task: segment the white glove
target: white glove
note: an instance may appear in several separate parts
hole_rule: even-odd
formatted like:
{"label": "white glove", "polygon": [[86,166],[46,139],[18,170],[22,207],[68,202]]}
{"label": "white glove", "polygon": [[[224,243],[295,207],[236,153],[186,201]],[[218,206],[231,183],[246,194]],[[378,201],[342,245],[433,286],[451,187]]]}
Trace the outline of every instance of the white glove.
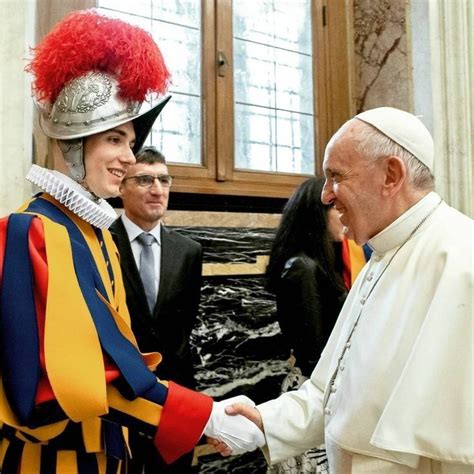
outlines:
{"label": "white glove", "polygon": [[218,402],[213,402],[213,406],[211,414],[204,432],[206,436],[214,438],[226,444],[232,451],[232,455],[241,454],[254,450],[265,445],[265,439],[264,435],[257,425],[242,415],[227,415],[225,412],[225,407],[235,403],[243,403],[255,407],[255,403],[246,396],[240,395]]}

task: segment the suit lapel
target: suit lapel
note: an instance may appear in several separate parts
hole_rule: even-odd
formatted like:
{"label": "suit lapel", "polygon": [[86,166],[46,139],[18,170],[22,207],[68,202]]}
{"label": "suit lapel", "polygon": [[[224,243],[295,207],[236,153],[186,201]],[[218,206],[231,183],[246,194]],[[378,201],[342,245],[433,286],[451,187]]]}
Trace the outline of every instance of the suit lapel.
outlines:
{"label": "suit lapel", "polygon": [[176,245],[175,245],[173,237],[169,230],[162,225],[161,228],[161,254],[160,277],[160,283],[158,292],[157,303],[154,310],[154,318],[158,315],[161,307],[166,298],[169,293],[171,282],[174,281],[174,274],[176,270],[176,259],[178,250]]}

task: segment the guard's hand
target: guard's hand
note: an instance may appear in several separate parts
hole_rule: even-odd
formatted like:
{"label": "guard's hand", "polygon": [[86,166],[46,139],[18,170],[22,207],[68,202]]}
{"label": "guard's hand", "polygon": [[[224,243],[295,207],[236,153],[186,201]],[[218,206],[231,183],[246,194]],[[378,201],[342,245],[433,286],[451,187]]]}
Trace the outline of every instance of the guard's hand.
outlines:
{"label": "guard's hand", "polygon": [[214,438],[208,437],[207,438],[207,442],[215,448],[217,452],[219,452],[223,457],[227,457],[233,454],[232,449],[227,446],[228,445]]}
{"label": "guard's hand", "polygon": [[208,442],[216,448],[223,456],[227,456],[231,454],[240,454],[254,450],[258,447],[262,447],[265,443],[265,439],[263,433],[254,422],[250,421],[247,417],[242,416],[237,413],[231,416],[225,413],[225,409],[228,405],[245,406],[250,408],[255,406],[254,402],[247,397],[243,396],[239,396],[219,402],[214,402],[211,416],[203,433],[208,437]]}

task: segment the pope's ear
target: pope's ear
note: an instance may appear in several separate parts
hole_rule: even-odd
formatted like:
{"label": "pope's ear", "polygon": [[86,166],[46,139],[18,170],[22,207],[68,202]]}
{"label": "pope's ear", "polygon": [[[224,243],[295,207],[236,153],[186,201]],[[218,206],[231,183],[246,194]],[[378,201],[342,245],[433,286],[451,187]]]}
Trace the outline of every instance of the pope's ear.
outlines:
{"label": "pope's ear", "polygon": [[406,181],[407,173],[407,169],[404,161],[400,157],[396,156],[390,156],[386,158],[385,167],[384,192],[385,195],[390,197],[395,195],[401,188]]}

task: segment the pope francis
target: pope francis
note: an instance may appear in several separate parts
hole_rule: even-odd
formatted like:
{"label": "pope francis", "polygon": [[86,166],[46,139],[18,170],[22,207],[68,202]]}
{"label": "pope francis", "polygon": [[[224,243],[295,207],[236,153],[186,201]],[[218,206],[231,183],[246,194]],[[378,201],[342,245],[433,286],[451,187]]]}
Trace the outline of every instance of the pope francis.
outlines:
{"label": "pope francis", "polygon": [[[342,126],[327,145],[323,166],[326,179],[321,200],[336,207],[349,236],[359,244],[367,243],[373,251],[371,258],[359,275],[344,305],[333,332],[311,377],[301,388],[253,408],[235,404],[227,408],[227,414],[243,414],[256,423],[265,434],[266,444],[263,449],[269,463],[276,463],[325,442],[331,474],[364,473],[390,474],[411,473],[463,474],[474,472],[472,319],[473,311],[473,221],[449,206],[433,190],[434,145],[431,135],[419,119],[409,113],[386,106],[361,113]],[[231,449],[216,440],[215,445],[223,455],[231,454]]]}

